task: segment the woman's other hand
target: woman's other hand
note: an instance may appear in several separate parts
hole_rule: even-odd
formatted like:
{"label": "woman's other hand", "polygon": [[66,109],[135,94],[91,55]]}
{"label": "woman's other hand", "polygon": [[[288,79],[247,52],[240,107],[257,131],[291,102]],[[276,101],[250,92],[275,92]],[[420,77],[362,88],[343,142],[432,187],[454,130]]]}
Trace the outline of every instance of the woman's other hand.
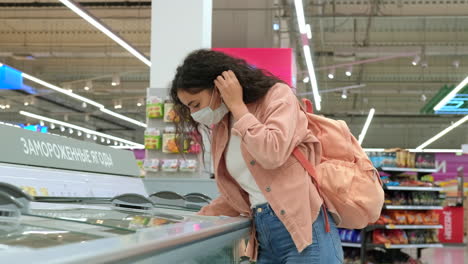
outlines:
{"label": "woman's other hand", "polygon": [[249,112],[243,100],[243,89],[233,71],[229,70],[224,72],[214,80],[215,87],[217,87],[224,102],[231,112],[237,122],[240,118],[244,115]]}

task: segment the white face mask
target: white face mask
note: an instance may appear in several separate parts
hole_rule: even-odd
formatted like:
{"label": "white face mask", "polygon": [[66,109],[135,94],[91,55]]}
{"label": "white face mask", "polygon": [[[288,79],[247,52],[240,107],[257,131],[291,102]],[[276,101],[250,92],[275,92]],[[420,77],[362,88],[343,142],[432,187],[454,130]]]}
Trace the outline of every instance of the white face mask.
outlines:
{"label": "white face mask", "polygon": [[223,118],[229,111],[229,110],[224,103],[221,103],[220,107],[214,110],[212,110],[210,106],[212,102],[214,96],[214,92],[213,92],[208,106],[196,112],[191,114],[192,117],[196,122],[209,126],[219,123]]}

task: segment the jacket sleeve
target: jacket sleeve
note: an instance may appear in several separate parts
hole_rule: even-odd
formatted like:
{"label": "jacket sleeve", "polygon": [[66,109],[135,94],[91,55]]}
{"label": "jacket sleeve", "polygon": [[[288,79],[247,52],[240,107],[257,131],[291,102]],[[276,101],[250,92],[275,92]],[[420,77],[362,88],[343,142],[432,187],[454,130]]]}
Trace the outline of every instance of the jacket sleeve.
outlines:
{"label": "jacket sleeve", "polygon": [[253,114],[249,113],[240,118],[233,126],[233,133],[241,137],[245,147],[255,160],[265,169],[275,169],[283,165],[290,156],[293,150],[300,142],[300,136],[295,136],[297,125],[298,115],[301,110],[296,98],[292,92],[280,96],[276,95],[262,103],[267,104],[264,118],[265,122],[260,122]]}
{"label": "jacket sleeve", "polygon": [[199,215],[212,216],[221,216],[219,215],[235,217],[240,215],[240,213],[230,206],[226,200],[222,195],[214,200],[208,205],[204,206],[197,214]]}

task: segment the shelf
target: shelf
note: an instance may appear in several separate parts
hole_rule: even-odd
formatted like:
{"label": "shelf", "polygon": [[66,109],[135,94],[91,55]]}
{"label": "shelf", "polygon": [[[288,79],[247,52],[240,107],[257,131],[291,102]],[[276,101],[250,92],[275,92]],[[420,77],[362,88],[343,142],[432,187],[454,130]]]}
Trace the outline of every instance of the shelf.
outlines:
{"label": "shelf", "polygon": [[369,244],[368,247],[377,247],[391,249],[395,249],[414,248],[442,248],[443,246],[442,244],[438,243],[436,244],[397,244],[393,245],[375,244]]}
{"label": "shelf", "polygon": [[384,205],[383,209],[392,210],[441,210],[444,208],[441,206],[424,206],[406,205]]}
{"label": "shelf", "polygon": [[441,229],[444,227],[441,225],[371,225],[370,228],[375,229]]}
{"label": "shelf", "polygon": [[427,187],[409,186],[388,186],[384,185],[384,189],[388,190],[392,190],[409,191],[437,191],[439,192],[443,190],[443,188],[439,187]]}
{"label": "shelf", "polygon": [[430,173],[434,173],[438,171],[438,169],[432,169],[414,168],[407,168],[389,167],[382,167],[381,170],[384,171],[388,171],[405,172],[413,172]]}
{"label": "shelf", "polygon": [[342,243],[342,247],[350,247],[357,248],[361,248],[361,243],[356,243],[342,242],[341,245]]}

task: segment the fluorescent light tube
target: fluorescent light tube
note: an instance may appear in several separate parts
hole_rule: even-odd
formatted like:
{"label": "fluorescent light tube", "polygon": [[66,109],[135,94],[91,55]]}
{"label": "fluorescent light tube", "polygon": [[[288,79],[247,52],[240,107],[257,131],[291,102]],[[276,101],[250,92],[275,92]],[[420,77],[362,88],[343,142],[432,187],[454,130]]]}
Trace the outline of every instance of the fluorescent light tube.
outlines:
{"label": "fluorescent light tube", "polygon": [[[21,73],[23,77],[39,84],[56,91],[74,98],[82,101],[86,103],[94,106],[99,108],[101,111],[126,121],[146,128],[147,126],[146,124],[120,114],[116,113],[105,108],[105,106],[101,104],[82,96],[76,94],[65,89],[56,86],[35,77],[25,73]],[[29,103],[25,101],[25,106],[29,105]]]}
{"label": "fluorescent light tube", "polygon": [[105,138],[127,144],[137,147],[143,147],[144,149],[144,145],[134,142],[120,138],[114,136],[99,132],[89,129],[75,125],[65,122],[53,119],[32,113],[24,111],[23,111],[18,112],[22,115],[48,122],[65,127],[79,131],[81,131],[88,134]]}
{"label": "fluorescent light tube", "polygon": [[296,12],[297,18],[299,26],[299,30],[301,34],[306,34],[306,27],[304,13],[303,5],[302,0],[296,0],[294,1]]}
{"label": "fluorescent light tube", "polygon": [[467,85],[468,85],[468,76],[448,94],[433,108],[435,112],[439,110],[448,103],[451,99],[455,97],[457,93]]}
{"label": "fluorescent light tube", "polygon": [[319,112],[321,109],[321,98],[318,90],[318,86],[314,68],[311,55],[310,47],[308,45],[304,45],[306,46],[303,46],[306,63],[310,79],[310,82],[312,89],[314,100],[315,107]]}
{"label": "fluorescent light tube", "polygon": [[78,4],[71,0],[60,0],[63,4],[69,8],[78,15],[84,19],[103,33],[109,37],[121,46],[148,66],[151,67],[151,61],[144,55],[138,51],[128,43],[120,37],[114,33],[90,14],[81,8],[80,8]]}
{"label": "fluorescent light tube", "polygon": [[147,124],[141,122],[131,118],[125,116],[109,110],[105,108],[101,108],[100,111],[101,111],[108,114],[121,119],[129,122],[146,128],[147,126]]}
{"label": "fluorescent light tube", "polygon": [[312,37],[311,27],[310,24],[306,24],[306,30],[307,38],[309,39],[313,38]]}
{"label": "fluorescent light tube", "polygon": [[362,143],[366,135],[368,129],[373,118],[375,111],[374,107],[373,109],[372,107],[369,112],[368,116],[361,133],[358,140],[360,145],[362,145]]}
{"label": "fluorescent light tube", "polygon": [[416,150],[420,151],[446,134],[455,128],[462,124],[468,120],[468,115],[467,115],[456,122],[440,132],[436,135],[425,142],[416,148]]}
{"label": "fluorescent light tube", "polygon": [[[311,86],[313,91],[314,103],[315,108],[319,111],[321,110],[321,98],[318,91],[318,86],[312,59],[310,47],[307,43],[303,46],[304,56],[306,61],[307,69],[309,74]],[[311,34],[307,34],[307,29],[308,27],[310,32],[310,25],[306,25],[305,21],[303,4],[302,0],[295,0],[294,3],[296,11],[297,18],[299,30],[302,35],[306,34],[312,37]],[[306,41],[307,42],[307,38]]]}
{"label": "fluorescent light tube", "polygon": [[56,91],[74,98],[95,106],[99,108],[103,108],[105,106],[101,104],[82,96],[76,94],[67,90],[51,84],[35,77],[25,73],[22,73],[22,77],[30,80],[46,87]]}

